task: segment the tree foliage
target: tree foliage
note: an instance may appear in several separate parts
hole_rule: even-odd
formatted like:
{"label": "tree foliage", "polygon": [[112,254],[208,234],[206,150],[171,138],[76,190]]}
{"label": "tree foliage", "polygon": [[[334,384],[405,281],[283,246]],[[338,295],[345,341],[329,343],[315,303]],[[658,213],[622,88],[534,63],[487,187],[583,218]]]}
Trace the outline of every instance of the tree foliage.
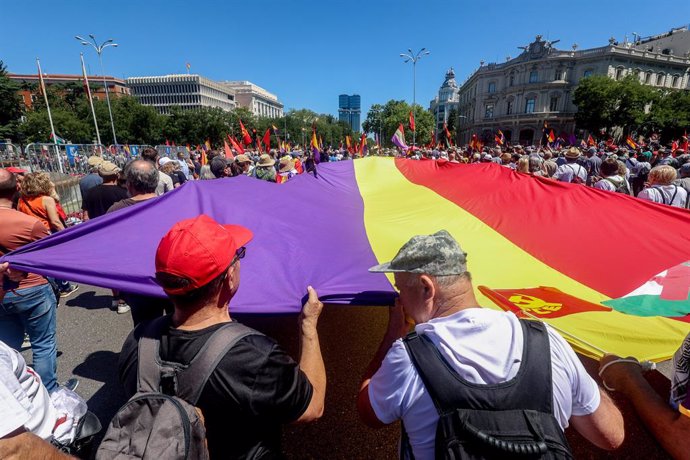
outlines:
{"label": "tree foliage", "polygon": [[0,141],[11,137],[18,129],[22,113],[22,107],[21,98],[19,94],[20,85],[8,78],[6,68],[3,61],[0,59]]}
{"label": "tree foliage", "polygon": [[618,81],[605,76],[594,76],[583,79],[574,92],[573,101],[579,109],[575,116],[578,127],[593,131],[604,130],[610,132],[613,127],[621,127],[625,135],[633,131],[643,134],[654,132],[661,133],[664,138],[677,138],[690,124],[690,94],[686,91],[673,91],[661,90],[642,84],[636,76],[630,75]]}
{"label": "tree foliage", "polygon": [[[240,120],[251,135],[256,131],[256,137],[262,138],[267,129],[272,133],[272,147],[278,147],[274,126],[281,141],[288,140],[296,144],[310,141],[312,128],[315,127],[324,144],[336,146],[348,136],[354,135],[348,124],[339,121],[332,115],[316,113],[307,109],[291,110],[281,118],[273,119],[254,116],[247,108],[239,107],[229,113],[216,107],[187,110],[180,107],[172,107],[169,115],[160,115],[153,107],[141,105],[136,98],[129,96],[111,97],[111,105],[118,144],[161,144],[167,141],[182,145],[198,145],[208,140],[215,148],[221,148],[228,135],[241,138]],[[0,133],[18,143],[50,142],[50,127],[46,105],[35,84],[19,85],[5,77],[4,68],[0,64],[0,93],[12,96],[0,100]],[[95,143],[96,136],[91,109],[83,86],[78,83],[68,83],[47,86],[47,94],[57,135],[73,143]],[[113,143],[112,129],[106,101],[93,100],[102,144],[109,145]],[[34,94],[32,109],[26,111],[25,120],[21,123],[22,105],[18,92],[22,88]]]}
{"label": "tree foliage", "polygon": [[[382,137],[382,145],[390,147],[394,145],[390,140],[400,124],[403,124],[405,131],[405,137],[408,145],[412,145],[413,139],[413,134],[409,126],[409,114],[412,108],[406,101],[390,100],[385,105],[373,104],[362,127],[367,131],[380,132]],[[416,135],[415,144],[420,145],[430,143],[434,126],[434,122],[433,115],[417,104],[414,108]]]}

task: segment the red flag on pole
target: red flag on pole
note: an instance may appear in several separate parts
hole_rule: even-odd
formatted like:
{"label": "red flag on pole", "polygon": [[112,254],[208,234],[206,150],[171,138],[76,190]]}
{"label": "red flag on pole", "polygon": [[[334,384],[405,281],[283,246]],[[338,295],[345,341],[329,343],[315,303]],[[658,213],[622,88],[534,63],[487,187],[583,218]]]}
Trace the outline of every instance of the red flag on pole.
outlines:
{"label": "red flag on pole", "polygon": [[240,118],[239,122],[244,145],[248,145],[252,143],[252,139],[249,133],[248,133]]}
{"label": "red flag on pole", "polygon": [[359,149],[359,156],[362,157],[363,157],[364,151],[367,146],[367,140],[366,133],[363,133],[360,140]]}
{"label": "red flag on pole", "polygon": [[244,154],[244,148],[233,138],[228,135],[227,134],[228,139],[230,142],[230,144],[235,150],[238,154]]}
{"label": "red flag on pole", "polygon": [[409,114],[409,126],[412,131],[416,131],[414,113],[413,115],[413,111],[410,111]]}
{"label": "red flag on pole", "polygon": [[229,145],[228,145],[227,141],[224,141],[224,145],[225,157],[228,159],[234,160],[234,156]]}
{"label": "red flag on pole", "polygon": [[587,141],[587,145],[590,146],[596,146],[596,142],[595,141],[591,135],[588,135]]}
{"label": "red flag on pole", "polygon": [[263,138],[263,143],[265,146],[267,154],[270,150],[270,139],[271,133],[270,128],[266,130],[264,135]]}

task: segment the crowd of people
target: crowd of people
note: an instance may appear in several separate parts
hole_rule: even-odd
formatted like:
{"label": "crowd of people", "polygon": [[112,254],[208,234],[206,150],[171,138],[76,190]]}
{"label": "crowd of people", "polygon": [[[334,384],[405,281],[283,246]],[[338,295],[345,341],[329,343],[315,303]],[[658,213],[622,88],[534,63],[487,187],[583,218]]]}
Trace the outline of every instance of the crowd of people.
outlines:
{"label": "crowd of people", "polygon": [[[393,273],[399,296],[389,311],[389,326],[364,376],[356,405],[364,422],[376,428],[402,419],[401,450],[404,458],[434,458],[448,448],[456,455],[502,456],[516,451],[569,453],[563,432],[569,425],[602,449],[617,449],[625,439],[622,415],[603,389],[588,375],[569,344],[549,326],[519,320],[512,314],[479,307],[465,253],[449,233],[413,236],[390,262],[372,267],[369,271]],[[141,395],[142,388],[189,401],[200,412],[205,431],[203,446],[213,458],[271,458],[280,456],[280,426],[286,423],[315,421],[323,415],[327,382],[317,327],[322,305],[315,290],[308,286],[299,323],[300,357],[295,361],[272,339],[233,320],[231,301],[240,287],[241,260],[251,247],[252,231],[238,225],[220,225],[207,215],[178,222],[162,239],[156,251],[154,278],[168,296],[165,300],[113,291],[113,310],[131,314],[134,328],[124,343],[119,362],[119,377],[128,396]],[[66,458],[41,440],[52,441],[59,414],[50,398],[63,387],[74,389],[74,382],[57,383],[56,308],[61,296],[68,296],[78,287],[70,284],[61,292],[61,282],[1,265],[3,284],[0,294],[0,421],[0,457],[30,453],[46,458]],[[510,148],[417,150],[406,156],[455,163],[495,163],[525,174],[574,183],[676,207],[686,207],[690,188],[690,155],[661,148],[645,151],[566,148],[558,150],[516,146]],[[161,158],[155,149],[144,149],[139,157],[121,166],[96,156],[88,159],[90,172],[81,179],[84,219],[95,219],[168,193],[186,182],[243,175],[280,184],[302,173],[318,173],[312,154],[300,151],[287,154],[247,152],[229,158],[215,151]],[[48,174],[28,171],[0,169],[0,253],[7,253],[66,227]],[[642,376],[642,369],[634,359],[604,357],[601,367],[602,380],[626,395],[664,448],[674,456],[686,456],[682,441],[690,431],[688,388],[677,384],[672,405],[664,404]],[[129,442],[129,437],[142,436],[140,426],[127,432],[120,420],[109,427],[99,454],[111,459],[119,452],[140,458],[147,441]],[[234,338],[228,348],[221,348],[207,379],[196,393],[187,388],[185,371],[222,333]],[[347,151],[322,151],[319,162],[351,159]],[[27,337],[33,352],[33,370],[27,366],[18,351]],[[452,444],[437,427],[442,422],[460,434],[462,442]],[[157,424],[144,425],[148,441],[156,439]],[[688,338],[675,360],[687,360]],[[143,381],[147,366],[155,366],[153,380]],[[534,443],[524,441],[534,435],[534,423],[542,430]],[[393,151],[380,151],[384,155],[403,155]],[[151,342],[157,356],[148,355]]]}

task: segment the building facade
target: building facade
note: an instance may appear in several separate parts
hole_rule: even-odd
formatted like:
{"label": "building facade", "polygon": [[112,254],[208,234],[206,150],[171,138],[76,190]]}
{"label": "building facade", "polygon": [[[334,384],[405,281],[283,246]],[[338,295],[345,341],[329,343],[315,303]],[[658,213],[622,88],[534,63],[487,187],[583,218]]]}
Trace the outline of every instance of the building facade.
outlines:
{"label": "building facade", "polygon": [[339,97],[339,107],[338,111],[339,117],[339,121],[348,123],[353,131],[357,132],[361,131],[361,99],[360,95],[352,94],[354,95],[341,94]]}
{"label": "building facade", "polygon": [[[31,109],[36,98],[40,97],[37,89],[40,84],[38,74],[8,74],[8,78],[20,84],[21,88],[20,93],[25,108]],[[43,77],[46,87],[58,84],[62,84],[75,83],[81,86],[83,85],[83,75],[58,74],[50,75],[44,73]],[[130,94],[130,90],[127,86],[124,80],[115,78],[111,76],[105,76],[105,82],[111,97],[117,97]],[[104,76],[88,76],[89,84],[93,98],[101,100],[105,100],[106,96],[104,82],[103,84]]]}
{"label": "building facade", "polygon": [[284,111],[284,105],[278,99],[276,95],[249,81],[226,81],[222,83],[225,87],[234,92],[237,105],[249,109],[254,115],[263,117],[274,118],[282,118]]}
{"label": "building facade", "polygon": [[452,66],[446,73],[444,81],[440,88],[438,95],[431,101],[429,110],[434,115],[437,137],[441,133],[453,109],[457,112],[459,105],[459,88],[455,80],[455,74]]}
{"label": "building facade", "polygon": [[208,79],[199,75],[188,74],[139,77],[127,78],[126,82],[131,91],[141,104],[155,107],[160,114],[168,114],[172,106],[178,106],[184,109],[198,109],[204,107],[215,107],[229,112],[236,107],[235,95],[233,91],[222,84]]}
{"label": "building facade", "polygon": [[690,31],[685,27],[672,30],[665,34],[618,43],[612,38],[606,46],[579,51],[574,44],[571,51],[555,49],[554,42],[546,41],[540,36],[527,46],[523,47],[520,55],[503,63],[482,63],[460,88],[458,94],[458,144],[466,144],[474,133],[491,142],[494,134],[500,128],[508,142],[525,145],[538,144],[545,121],[556,134],[575,132],[575,114],[578,108],[572,103],[573,92],[582,78],[594,75],[605,75],[616,80],[633,74],[643,83],[657,88],[678,89],[690,89]]}

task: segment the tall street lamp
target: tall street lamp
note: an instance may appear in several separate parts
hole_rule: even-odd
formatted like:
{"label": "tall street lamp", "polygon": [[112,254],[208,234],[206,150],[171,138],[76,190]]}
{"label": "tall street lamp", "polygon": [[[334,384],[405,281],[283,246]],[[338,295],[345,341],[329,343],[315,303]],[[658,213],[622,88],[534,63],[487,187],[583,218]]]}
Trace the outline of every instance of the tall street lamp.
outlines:
{"label": "tall street lamp", "polygon": [[94,34],[89,34],[91,41],[88,41],[79,36],[75,36],[75,39],[79,40],[81,44],[86,46],[90,45],[95,49],[98,55],[100,64],[101,71],[103,78],[103,85],[104,85],[107,103],[113,136],[113,142],[116,147],[118,145],[115,130],[111,106],[109,96],[109,92],[103,65],[102,56],[103,50],[108,47],[116,47],[119,45],[113,42],[113,38],[104,42],[99,45],[96,40]]}
{"label": "tall street lamp", "polygon": [[[416,102],[416,64],[422,57],[430,54],[430,51],[426,50],[426,48],[423,48],[415,54],[412,49],[408,49],[409,54],[405,53],[401,53],[400,57],[404,59],[404,63],[412,61],[413,65],[413,102],[412,109],[414,114]],[[413,147],[415,146],[416,136],[416,128],[413,132]]]}

